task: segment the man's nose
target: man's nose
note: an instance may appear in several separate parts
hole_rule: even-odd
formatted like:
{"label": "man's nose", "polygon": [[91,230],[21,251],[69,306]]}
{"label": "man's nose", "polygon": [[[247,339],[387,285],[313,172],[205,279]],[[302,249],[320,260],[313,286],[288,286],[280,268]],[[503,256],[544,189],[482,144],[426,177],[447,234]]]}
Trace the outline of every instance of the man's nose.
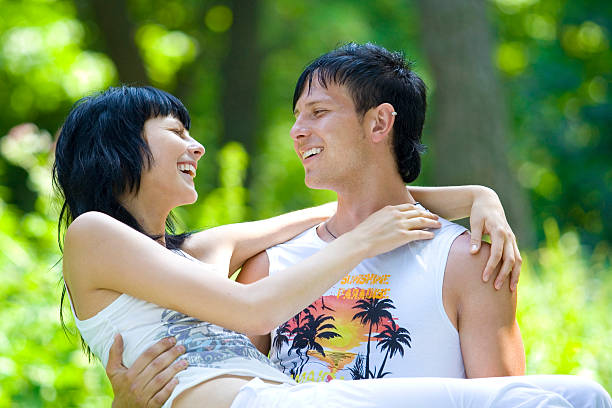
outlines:
{"label": "man's nose", "polygon": [[290,135],[293,140],[296,141],[302,137],[308,136],[310,133],[310,129],[308,125],[303,121],[298,118],[293,125],[290,131]]}

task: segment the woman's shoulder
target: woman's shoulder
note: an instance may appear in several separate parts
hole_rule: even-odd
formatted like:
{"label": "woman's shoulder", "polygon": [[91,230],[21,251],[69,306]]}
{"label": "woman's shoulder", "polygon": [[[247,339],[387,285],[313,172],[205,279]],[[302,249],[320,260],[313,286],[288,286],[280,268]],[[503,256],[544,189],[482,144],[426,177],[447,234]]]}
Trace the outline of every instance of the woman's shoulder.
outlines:
{"label": "woman's shoulder", "polygon": [[73,244],[84,244],[93,239],[98,239],[108,234],[118,233],[120,230],[124,230],[127,226],[114,218],[104,213],[96,211],[88,211],[78,216],[71,222],[66,231],[65,240],[65,246],[67,250]]}
{"label": "woman's shoulder", "polygon": [[99,247],[100,243],[112,241],[121,237],[129,227],[109,215],[95,211],[90,211],[80,215],[71,222],[66,231],[64,239],[64,250],[63,257],[65,266],[76,263],[77,265],[88,258]]}
{"label": "woman's shoulder", "polygon": [[97,228],[104,225],[108,224],[119,223],[119,221],[112,217],[104,213],[97,211],[89,211],[80,215],[73,220],[68,227],[67,234],[72,233],[79,233],[82,229],[93,228]]}
{"label": "woman's shoulder", "polygon": [[[101,288],[98,281],[106,267],[105,263],[110,258],[106,256],[100,256],[101,247],[105,247],[104,242],[111,242],[118,236],[116,232],[121,226],[119,221],[102,212],[90,211],[80,215],[68,226],[64,240],[63,269],[63,276],[71,297],[76,314],[80,320],[89,319],[113,301],[119,296],[118,292]],[[101,251],[107,253],[106,249]]]}

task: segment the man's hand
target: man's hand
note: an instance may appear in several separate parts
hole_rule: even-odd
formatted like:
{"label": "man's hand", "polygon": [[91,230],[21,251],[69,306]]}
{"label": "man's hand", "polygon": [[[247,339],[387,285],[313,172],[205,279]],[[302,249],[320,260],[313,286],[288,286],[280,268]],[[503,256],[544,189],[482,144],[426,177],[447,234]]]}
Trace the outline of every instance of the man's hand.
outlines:
{"label": "man's hand", "polygon": [[502,205],[496,193],[492,189],[484,188],[475,194],[470,217],[471,235],[471,254],[479,253],[483,233],[489,235],[491,239],[491,252],[483,273],[482,278],[485,282],[489,281],[497,266],[503,258],[503,263],[494,284],[495,288],[499,290],[510,274],[510,291],[516,290],[519,278],[522,261],[518,248],[515,236],[507,221]]}
{"label": "man's hand", "polygon": [[106,372],[113,388],[114,396],[112,407],[117,408],[145,407],[150,408],[161,407],[167,400],[178,383],[178,379],[174,378],[176,374],[186,368],[188,363],[184,360],[180,360],[172,364],[185,350],[183,345],[175,346],[177,340],[172,337],[162,339],[147,349],[134,363],[129,369],[122,364],[123,342],[121,335],[117,334],[110,350]]}

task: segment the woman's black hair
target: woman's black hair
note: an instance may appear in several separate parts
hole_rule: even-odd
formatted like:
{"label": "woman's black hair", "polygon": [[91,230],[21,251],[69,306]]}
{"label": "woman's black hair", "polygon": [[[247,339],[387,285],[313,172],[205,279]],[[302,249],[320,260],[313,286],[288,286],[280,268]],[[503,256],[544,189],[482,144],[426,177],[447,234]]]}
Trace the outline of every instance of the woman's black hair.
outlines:
{"label": "woman's black hair", "polygon": [[[163,91],[152,87],[134,87],[123,86],[110,88],[103,92],[85,97],[75,103],[60,131],[55,148],[55,161],[53,167],[53,186],[62,200],[58,226],[58,244],[63,252],[62,239],[66,229],[75,218],[88,211],[97,211],[107,214],[155,240],[162,237],[148,235],[131,213],[119,203],[118,197],[125,192],[138,193],[142,172],[152,164],[152,155],[143,134],[144,124],[148,119],[163,116],[172,116],[181,121],[186,130],[190,128],[190,115],[179,99]],[[190,233],[176,234],[172,214],[166,221],[165,244],[168,249],[179,249]],[[60,303],[60,320],[64,328],[63,306],[67,287],[63,285]],[[89,349],[81,337],[84,350],[91,356]]]}

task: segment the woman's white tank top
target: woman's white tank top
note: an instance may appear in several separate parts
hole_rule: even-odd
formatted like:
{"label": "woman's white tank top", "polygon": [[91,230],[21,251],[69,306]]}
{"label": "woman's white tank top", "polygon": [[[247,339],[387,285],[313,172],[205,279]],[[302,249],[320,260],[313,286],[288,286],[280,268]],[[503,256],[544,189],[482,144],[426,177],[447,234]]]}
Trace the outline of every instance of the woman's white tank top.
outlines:
{"label": "woman's white tank top", "polygon": [[[269,359],[258,351],[245,335],[185,315],[133,297],[122,293],[118,298],[91,318],[84,320],[77,319],[71,299],[70,301],[77,328],[95,356],[99,358],[105,367],[108,363],[109,353],[116,333],[121,333],[124,342],[123,363],[129,368],[145,350],[157,341],[165,337],[173,336],[177,337],[177,344],[185,345],[186,353],[179,358],[189,361],[189,367],[177,374],[179,382],[164,407],[170,407],[174,399],[183,391],[205,381],[221,375],[234,375],[259,378],[284,383],[293,383],[292,379],[282,373],[273,366]],[[184,256],[199,262],[182,251]]]}

